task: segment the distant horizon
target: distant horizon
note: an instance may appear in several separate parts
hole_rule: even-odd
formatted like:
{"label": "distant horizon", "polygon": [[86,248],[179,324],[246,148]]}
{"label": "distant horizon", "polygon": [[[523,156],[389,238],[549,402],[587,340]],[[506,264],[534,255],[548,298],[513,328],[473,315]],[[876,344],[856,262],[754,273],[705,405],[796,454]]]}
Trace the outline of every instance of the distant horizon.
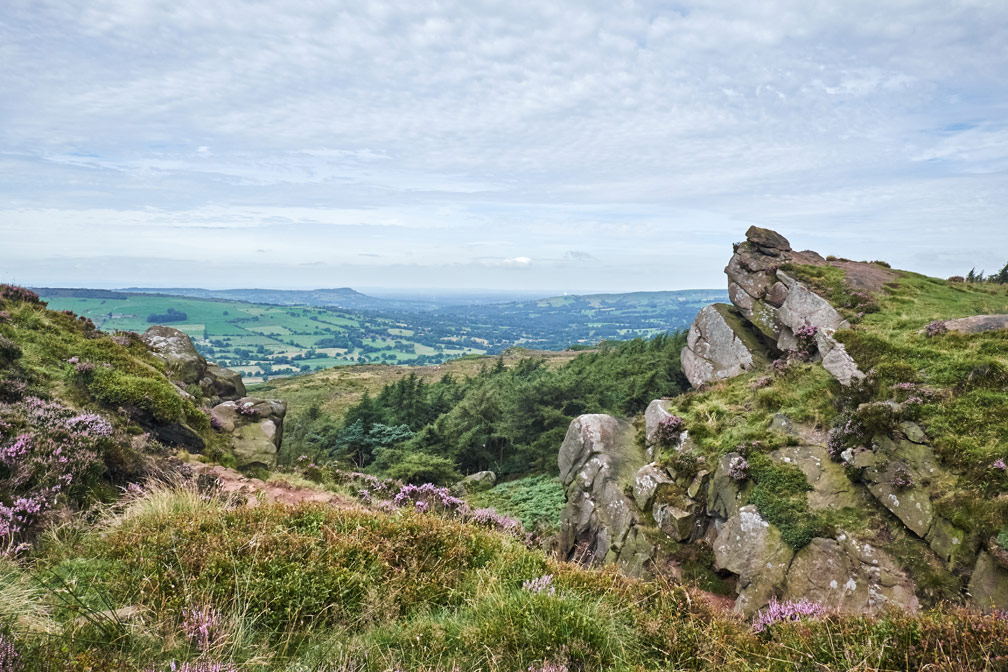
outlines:
{"label": "distant horizon", "polygon": [[854,259],[884,259],[896,267],[940,277],[1000,268],[1008,258],[1008,86],[1008,4],[923,0],[893,3],[721,2],[548,3],[489,6],[452,0],[433,4],[338,3],[286,0],[151,3],[108,0],[101,3],[7,2],[0,7],[0,91],[0,282],[71,286],[469,287],[536,292],[546,287],[577,294],[717,286],[732,248],[751,224],[778,230],[797,248]]}

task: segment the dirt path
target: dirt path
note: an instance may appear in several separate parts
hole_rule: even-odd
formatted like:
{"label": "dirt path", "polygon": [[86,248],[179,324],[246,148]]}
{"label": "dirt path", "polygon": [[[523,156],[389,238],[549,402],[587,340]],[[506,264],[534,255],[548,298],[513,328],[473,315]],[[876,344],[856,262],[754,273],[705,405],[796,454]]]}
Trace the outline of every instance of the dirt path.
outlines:
{"label": "dirt path", "polygon": [[360,504],[349,497],[328,491],[314,488],[297,486],[281,481],[265,482],[256,478],[248,478],[235,470],[218,465],[209,465],[197,462],[190,464],[194,475],[214,478],[223,494],[239,499],[244,499],[247,506],[253,507],[262,502],[278,502],[290,506],[294,506],[304,503],[318,503],[330,505],[345,509],[350,508],[361,508]]}

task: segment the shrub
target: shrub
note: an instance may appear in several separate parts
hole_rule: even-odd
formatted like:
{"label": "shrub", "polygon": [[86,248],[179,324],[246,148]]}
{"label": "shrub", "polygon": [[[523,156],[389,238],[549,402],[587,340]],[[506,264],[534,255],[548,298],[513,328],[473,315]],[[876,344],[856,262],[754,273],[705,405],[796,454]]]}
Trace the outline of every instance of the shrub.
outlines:
{"label": "shrub", "polygon": [[778,623],[805,620],[818,620],[823,618],[828,612],[827,608],[822,604],[805,599],[794,601],[779,602],[773,598],[767,608],[759,612],[753,621],[752,628],[754,632],[763,632]]}
{"label": "shrub", "polygon": [[655,440],[658,445],[664,448],[669,448],[677,444],[685,428],[685,424],[683,418],[677,415],[671,415],[660,420],[656,428],[655,435]]}
{"label": "shrub", "polygon": [[744,457],[736,456],[730,461],[728,472],[728,476],[733,480],[737,482],[745,480],[748,476],[749,463]]}
{"label": "shrub", "polygon": [[22,351],[19,345],[10,339],[0,334],[0,362],[6,361],[8,362],[12,362],[22,356]]}
{"label": "shrub", "polygon": [[891,486],[898,490],[906,490],[914,485],[912,477],[906,465],[901,463],[896,465],[892,470],[889,482]]}
{"label": "shrub", "polygon": [[21,302],[45,306],[36,293],[23,287],[9,284],[0,284],[0,301]]}
{"label": "shrub", "polygon": [[925,328],[925,335],[929,338],[939,336],[948,332],[948,329],[944,321],[931,321]]}
{"label": "shrub", "polygon": [[795,356],[802,361],[810,361],[818,351],[818,345],[816,339],[818,328],[814,325],[803,325],[793,332],[798,342],[794,351]]}

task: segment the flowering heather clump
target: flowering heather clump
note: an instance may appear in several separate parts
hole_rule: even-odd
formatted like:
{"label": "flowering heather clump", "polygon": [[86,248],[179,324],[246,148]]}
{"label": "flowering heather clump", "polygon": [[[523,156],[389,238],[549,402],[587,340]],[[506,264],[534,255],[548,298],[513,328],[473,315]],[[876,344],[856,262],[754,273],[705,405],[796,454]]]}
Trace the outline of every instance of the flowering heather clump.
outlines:
{"label": "flowering heather clump", "polygon": [[468,508],[463,500],[451,494],[447,488],[436,486],[430,483],[426,483],[420,486],[409,484],[403,486],[393,499],[394,504],[399,507],[414,506],[419,501],[425,502],[430,510],[451,513],[462,512]]}
{"label": "flowering heather clump", "polygon": [[790,369],[791,361],[789,357],[781,357],[773,361],[771,365],[772,370],[775,375],[784,375]]}
{"label": "flowering heather clump", "polygon": [[0,635],[0,672],[19,672],[24,669],[24,664],[12,643],[4,635]]}
{"label": "flowering heather clump", "polygon": [[890,480],[890,485],[898,490],[904,490],[913,486],[913,480],[909,471],[905,465],[899,463],[893,470]]}
{"label": "flowering heather clump", "polygon": [[2,323],[10,321],[10,315],[8,311],[4,310],[0,310],[0,323]]}
{"label": "flowering heather clump", "polygon": [[244,416],[249,417],[258,417],[258,412],[252,402],[246,402],[243,404],[237,404],[236,409],[238,413]]}
{"label": "flowering heather clump", "polygon": [[795,356],[803,361],[807,361],[811,360],[818,350],[818,345],[816,340],[816,336],[818,332],[818,327],[814,325],[804,325],[795,330],[794,334],[797,340],[797,345],[794,351]]}
{"label": "flowering heather clump", "polygon": [[991,468],[1003,471],[1008,471],[1008,464],[1006,464],[1005,460],[1001,458],[997,458],[991,465]]}
{"label": "flowering heather clump", "polygon": [[929,338],[941,335],[947,333],[948,329],[945,322],[940,320],[930,322],[925,328],[925,335]]}
{"label": "flowering heather clump", "polygon": [[797,601],[789,601],[779,602],[774,598],[766,609],[760,611],[752,623],[753,632],[763,632],[775,624],[782,622],[791,622],[808,619],[817,620],[827,615],[828,611],[825,605],[805,599]]}
{"label": "flowering heather clump", "polygon": [[772,376],[763,376],[751,382],[749,388],[754,391],[766,387],[771,384],[772,380]]}
{"label": "flowering heather clump", "polygon": [[366,504],[371,504],[372,500],[371,492],[366,488],[362,488],[357,491],[358,496],[361,501]]}
{"label": "flowering heather clump", "polygon": [[205,651],[223,642],[224,636],[222,625],[222,617],[219,611],[209,606],[188,608],[183,613],[182,631],[190,641],[196,645],[201,651]]}
{"label": "flowering heather clump", "polygon": [[522,590],[535,594],[544,593],[550,595],[554,595],[556,591],[553,582],[553,574],[546,574],[536,578],[524,581],[522,585]]}
{"label": "flowering heather clump", "polygon": [[60,404],[29,396],[15,403],[0,403],[0,421],[5,429],[0,437],[0,462],[6,467],[7,476],[0,484],[0,544],[10,548],[15,546],[16,539],[30,530],[55,503],[59,495],[75,496],[86,491],[88,476],[96,476],[101,467],[99,455],[109,443],[113,435],[112,425],[102,416],[91,413],[79,413]]}
{"label": "flowering heather clump", "polygon": [[145,672],[238,672],[238,668],[232,663],[206,661],[196,662],[185,662],[177,665],[173,660],[167,669],[152,667],[148,668]]}
{"label": "flowering heather clump", "polygon": [[41,304],[38,294],[23,287],[9,284],[0,284],[0,301],[4,300],[9,301],[25,302]]}
{"label": "flowering heather clump", "polygon": [[424,513],[428,510],[429,506],[427,502],[423,500],[419,500],[414,503],[414,507],[416,511],[420,513]]}
{"label": "flowering heather clump", "polygon": [[223,424],[219,418],[215,414],[210,414],[210,425],[213,430],[220,431],[223,429]]}
{"label": "flowering heather clump", "polygon": [[839,461],[844,450],[864,440],[864,430],[861,424],[852,418],[849,417],[845,420],[841,417],[842,422],[828,431],[827,438],[827,451],[834,460]]}
{"label": "flowering heather clump", "polygon": [[679,415],[671,415],[664,418],[658,423],[655,434],[655,439],[658,444],[664,447],[670,447],[676,444],[679,440],[685,428],[684,420]]}
{"label": "flowering heather clump", "polygon": [[746,459],[740,456],[737,456],[731,460],[729,465],[728,474],[731,479],[737,482],[745,480],[748,476],[748,471],[749,465]]}
{"label": "flowering heather clump", "polygon": [[521,522],[515,518],[503,515],[499,513],[493,508],[480,508],[466,514],[465,517],[469,521],[504,532],[521,533],[524,529]]}

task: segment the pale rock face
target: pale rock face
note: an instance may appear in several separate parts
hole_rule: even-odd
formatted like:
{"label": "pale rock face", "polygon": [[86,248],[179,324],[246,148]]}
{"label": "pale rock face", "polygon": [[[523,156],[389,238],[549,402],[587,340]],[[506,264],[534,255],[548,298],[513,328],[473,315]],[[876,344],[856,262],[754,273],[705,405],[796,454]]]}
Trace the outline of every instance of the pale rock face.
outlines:
{"label": "pale rock face", "polygon": [[944,324],[948,330],[963,333],[980,333],[986,331],[1004,329],[1008,329],[1008,314],[1001,314],[999,315],[979,315],[945,321]]}
{"label": "pale rock face", "polygon": [[624,494],[624,488],[635,483],[635,477],[644,463],[642,451],[635,445],[632,426],[611,416],[600,414],[588,414],[576,418],[569,427],[558,457],[558,465],[568,504],[561,515],[560,550],[564,557],[595,563],[616,562],[627,574],[638,575],[646,572],[647,563],[653,552],[653,546],[638,529],[640,514],[634,500]]}
{"label": "pale rock face", "polygon": [[634,500],[640,510],[645,512],[649,510],[654,500],[659,487],[666,489],[673,487],[673,481],[664,469],[652,463],[642,467],[637,473],[634,480],[633,493]]}
{"label": "pale rock face", "polygon": [[229,434],[230,446],[235,455],[239,467],[261,466],[267,468],[275,468],[277,452],[282,443],[283,423],[287,408],[286,402],[278,400],[268,400],[250,397],[244,397],[236,401],[227,401],[217,405],[210,412],[222,431]]}
{"label": "pale rock face", "polygon": [[665,400],[657,399],[650,402],[644,414],[645,422],[645,437],[646,447],[649,452],[649,458],[653,458],[658,427],[661,421],[672,416],[666,409],[666,404]]}
{"label": "pale rock face", "polygon": [[877,614],[887,607],[896,607],[914,613],[919,606],[913,581],[901,570],[897,562],[888,554],[865,543],[859,542],[844,533],[838,533],[837,539],[815,538],[795,556],[787,575],[786,588],[782,597],[790,600],[809,599],[847,612]]}
{"label": "pale rock face", "polygon": [[750,486],[748,481],[740,483],[729,476],[732,461],[740,455],[734,451],[721,457],[713,475],[709,480],[707,495],[707,510],[710,515],[723,519],[727,519],[737,514],[743,495]]}
{"label": "pale rock face", "polygon": [[1000,566],[988,552],[980,551],[969,585],[970,596],[974,604],[983,609],[1008,609],[1008,570]]}
{"label": "pale rock face", "polygon": [[810,509],[815,510],[864,506],[867,502],[863,491],[849,479],[840,464],[831,460],[825,448],[820,444],[783,447],[771,453],[771,458],[781,463],[794,465],[804,473],[812,489],[808,494],[807,499]]}
{"label": "pale rock face", "polygon": [[731,378],[757,366],[766,365],[770,361],[765,347],[754,334],[747,333],[737,312],[725,304],[715,304],[703,308],[698,314],[690,328],[687,337],[687,344],[681,355],[681,362],[684,374],[694,387],[713,381]]}
{"label": "pale rock face", "polygon": [[753,505],[740,508],[721,528],[714,543],[715,569],[731,571],[738,576],[738,597],[735,604],[735,611],[747,618],[768,604],[771,598],[781,593],[794,554],[792,550],[782,539],[779,531],[763,519]]}
{"label": "pale rock face", "polygon": [[152,352],[166,364],[171,374],[180,381],[187,384],[198,383],[204,375],[207,366],[206,361],[196,350],[189,336],[181,330],[166,326],[156,325],[147,329],[140,337]]}

